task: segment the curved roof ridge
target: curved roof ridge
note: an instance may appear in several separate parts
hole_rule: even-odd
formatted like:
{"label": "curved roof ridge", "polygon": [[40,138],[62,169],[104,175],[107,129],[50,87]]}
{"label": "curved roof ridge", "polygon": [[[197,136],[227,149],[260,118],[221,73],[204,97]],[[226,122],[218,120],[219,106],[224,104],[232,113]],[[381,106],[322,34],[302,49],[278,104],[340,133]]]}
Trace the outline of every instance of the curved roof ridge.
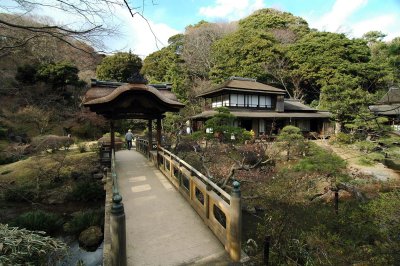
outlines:
{"label": "curved roof ridge", "polygon": [[84,102],[84,106],[98,104],[109,102],[115,99],[124,92],[131,91],[135,88],[135,91],[147,91],[151,93],[164,102],[173,105],[180,106],[184,107],[183,106],[185,105],[181,103],[164,96],[160,91],[155,88],[151,86],[148,86],[144,84],[136,84],[126,83],[116,88],[110,93],[107,95]]}

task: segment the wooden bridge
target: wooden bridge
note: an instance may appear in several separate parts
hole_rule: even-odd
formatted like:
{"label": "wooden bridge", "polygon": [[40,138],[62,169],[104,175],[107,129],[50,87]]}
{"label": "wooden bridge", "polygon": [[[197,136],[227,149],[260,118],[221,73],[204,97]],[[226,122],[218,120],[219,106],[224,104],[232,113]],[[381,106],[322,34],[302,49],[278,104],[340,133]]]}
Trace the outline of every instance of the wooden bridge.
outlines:
{"label": "wooden bridge", "polygon": [[[86,93],[82,104],[110,121],[110,150],[104,154],[111,154],[111,168],[106,175],[106,185],[107,195],[105,209],[104,244],[104,265],[177,265],[194,264],[215,265],[241,261],[241,211],[240,186],[238,182],[233,182],[233,189],[230,194],[224,191],[195,169],[161,146],[161,121],[166,112],[178,112],[183,106],[172,92],[170,84],[146,85],[141,80],[131,83],[106,82],[93,80],[91,87]],[[147,140],[139,140],[136,144],[137,151],[124,151],[114,152],[115,144],[114,121],[120,119],[144,119],[148,121],[148,128]],[[154,119],[156,123],[156,141],[153,142],[152,128]]]}
{"label": "wooden bridge", "polygon": [[[196,170],[176,156],[162,147],[149,152],[148,140],[137,140],[136,145],[137,151],[127,150],[116,152],[114,159],[111,175],[114,179],[113,195],[115,199],[111,207],[110,221],[105,223],[105,227],[110,227],[110,232],[105,228],[105,242],[104,265],[226,265],[235,261],[240,261],[241,255],[240,243],[241,229],[241,212],[239,184],[235,182],[235,189],[231,194],[227,193]],[[119,196],[124,200],[122,205]]]}

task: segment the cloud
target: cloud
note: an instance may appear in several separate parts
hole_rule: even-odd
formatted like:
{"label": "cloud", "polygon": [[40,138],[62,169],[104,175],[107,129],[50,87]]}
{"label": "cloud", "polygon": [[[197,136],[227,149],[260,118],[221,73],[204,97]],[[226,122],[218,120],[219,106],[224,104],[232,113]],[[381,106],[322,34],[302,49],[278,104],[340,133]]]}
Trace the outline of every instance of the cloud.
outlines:
{"label": "cloud", "polygon": [[399,21],[397,21],[397,15],[393,14],[386,14],[388,15],[383,15],[363,20],[356,23],[352,26],[352,34],[356,37],[360,37],[365,33],[371,31],[380,31],[386,34],[390,33],[392,27],[396,27],[399,23]]}
{"label": "cloud", "polygon": [[367,4],[368,0],[350,0],[352,1],[344,0],[336,0],[330,11],[322,16],[318,21],[314,21],[312,26],[322,30],[334,32],[342,32],[348,30],[348,26],[346,22],[351,15]]}
{"label": "cloud", "polygon": [[122,33],[116,37],[118,38],[110,38],[108,45],[115,50],[130,50],[143,58],[149,54],[167,45],[169,37],[178,33],[178,31],[163,23],[155,23],[150,20],[146,20],[146,19],[137,14],[132,18],[129,13],[122,9],[119,14],[120,25],[119,31]]}
{"label": "cloud", "polygon": [[244,17],[248,15],[256,10],[264,7],[264,0],[216,0],[215,4],[211,6],[201,7],[199,10],[199,14],[209,18],[220,18],[225,19],[230,21],[239,19]]}

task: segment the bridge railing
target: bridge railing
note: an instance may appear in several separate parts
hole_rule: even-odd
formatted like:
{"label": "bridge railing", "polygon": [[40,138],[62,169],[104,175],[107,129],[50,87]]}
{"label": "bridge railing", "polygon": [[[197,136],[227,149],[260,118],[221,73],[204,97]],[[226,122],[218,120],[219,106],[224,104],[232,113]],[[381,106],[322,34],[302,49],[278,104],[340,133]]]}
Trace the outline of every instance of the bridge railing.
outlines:
{"label": "bridge railing", "polygon": [[[234,182],[231,195],[225,191],[200,172],[179,157],[164,148],[159,146],[155,160],[152,155],[150,157],[161,171],[170,181],[190,204],[221,242],[234,261],[239,261],[241,253],[241,207],[240,186],[239,182]],[[137,150],[147,155],[148,151],[148,145],[145,148],[146,140],[137,142]]]}
{"label": "bridge railing", "polygon": [[121,196],[119,192],[118,177],[116,170],[115,150],[112,148],[111,159],[111,166],[112,188],[112,202],[110,220],[111,251],[111,265],[126,265],[126,229],[125,216],[124,209]]}
{"label": "bridge railing", "polygon": [[144,154],[148,155],[148,148],[149,144],[148,140],[137,138],[136,141],[136,150]]}

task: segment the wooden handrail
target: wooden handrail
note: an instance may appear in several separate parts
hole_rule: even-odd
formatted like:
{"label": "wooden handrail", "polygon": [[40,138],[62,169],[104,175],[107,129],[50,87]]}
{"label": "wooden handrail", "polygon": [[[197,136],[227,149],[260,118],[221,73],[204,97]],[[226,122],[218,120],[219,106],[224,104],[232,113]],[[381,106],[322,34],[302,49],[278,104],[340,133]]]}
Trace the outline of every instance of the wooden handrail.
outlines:
{"label": "wooden handrail", "polygon": [[176,155],[165,149],[166,148],[159,147],[159,149],[165,153],[169,154],[172,157],[179,163],[183,165],[190,171],[194,173],[203,180],[207,184],[208,184],[228,200],[230,201],[231,196],[225,191],[200,172],[194,168],[186,162],[180,158]]}

